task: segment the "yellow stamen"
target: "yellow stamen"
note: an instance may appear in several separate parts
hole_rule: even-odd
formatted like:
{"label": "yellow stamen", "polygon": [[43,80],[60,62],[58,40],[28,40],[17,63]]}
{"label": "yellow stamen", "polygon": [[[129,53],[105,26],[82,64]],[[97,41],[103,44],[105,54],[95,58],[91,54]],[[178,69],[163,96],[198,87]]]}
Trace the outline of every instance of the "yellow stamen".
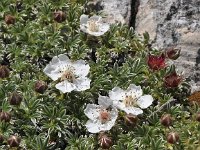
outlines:
{"label": "yellow stamen", "polygon": [[72,66],[64,66],[66,67],[62,68],[61,72],[60,70],[61,76],[60,80],[61,78],[61,81],[67,80],[72,83],[76,77],[75,78],[74,69]]}
{"label": "yellow stamen", "polygon": [[88,22],[88,29],[93,32],[98,32],[99,30],[99,24],[98,26],[97,21],[91,20],[89,21]]}
{"label": "yellow stamen", "polygon": [[130,96],[126,95],[125,99],[123,100],[123,104],[124,103],[126,107],[135,106],[137,106],[136,96],[134,95],[128,95]]}

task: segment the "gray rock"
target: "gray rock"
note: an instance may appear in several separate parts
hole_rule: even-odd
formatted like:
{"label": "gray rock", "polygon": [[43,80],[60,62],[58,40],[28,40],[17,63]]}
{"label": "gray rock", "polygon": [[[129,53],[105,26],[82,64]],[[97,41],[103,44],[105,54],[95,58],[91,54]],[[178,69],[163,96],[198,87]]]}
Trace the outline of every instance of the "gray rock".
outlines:
{"label": "gray rock", "polygon": [[93,8],[91,9],[98,11],[100,13],[101,13],[106,16],[107,21],[110,23],[117,23],[128,24],[130,23],[131,9],[131,0],[93,0],[88,3],[89,8]]}
{"label": "gray rock", "polygon": [[141,0],[138,12],[136,19],[136,32],[141,34],[145,32],[145,31],[149,32],[152,41],[154,46],[161,49],[173,46],[181,48],[181,56],[176,62],[180,70],[184,70],[186,77],[190,77],[193,80],[192,83],[195,86],[200,86],[200,0]]}

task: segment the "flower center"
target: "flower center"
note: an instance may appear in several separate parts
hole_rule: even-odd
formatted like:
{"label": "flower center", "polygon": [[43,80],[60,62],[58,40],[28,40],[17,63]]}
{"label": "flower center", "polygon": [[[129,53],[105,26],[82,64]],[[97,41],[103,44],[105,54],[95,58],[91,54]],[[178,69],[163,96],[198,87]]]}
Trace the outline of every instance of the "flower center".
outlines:
{"label": "flower center", "polygon": [[99,30],[99,26],[97,22],[98,21],[91,20],[89,21],[88,22],[88,29],[93,32],[98,32]]}
{"label": "flower center", "polygon": [[67,80],[72,83],[76,77],[75,78],[74,69],[72,66],[68,66],[61,69],[63,70],[60,71],[61,75],[61,81]]}
{"label": "flower center", "polygon": [[108,121],[109,119],[110,121],[110,113],[106,110],[102,110],[101,109],[99,118],[102,124],[103,123],[104,123]]}
{"label": "flower center", "polygon": [[136,106],[137,106],[137,100],[136,102],[137,99],[135,95],[126,95],[125,100],[124,98],[123,102],[125,105],[125,107]]}

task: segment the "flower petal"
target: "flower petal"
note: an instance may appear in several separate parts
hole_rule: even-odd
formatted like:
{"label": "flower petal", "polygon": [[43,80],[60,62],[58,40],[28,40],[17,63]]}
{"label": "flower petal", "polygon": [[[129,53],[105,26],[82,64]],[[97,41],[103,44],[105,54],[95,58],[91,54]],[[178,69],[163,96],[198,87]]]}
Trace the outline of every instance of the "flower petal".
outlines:
{"label": "flower petal", "polygon": [[85,110],[84,111],[84,112],[88,118],[89,118],[91,119],[87,121],[86,126],[89,132],[93,133],[97,133],[101,131],[105,131],[109,130],[113,127],[118,116],[118,110],[116,108],[112,108],[112,110],[110,112],[110,120],[104,123],[101,122],[99,118],[99,110],[102,109],[100,105],[90,104],[88,104]]}
{"label": "flower petal", "polygon": [[133,95],[137,97],[135,98],[140,98],[138,97],[142,96],[143,92],[140,86],[136,86],[135,84],[130,84],[128,88],[127,87],[127,91],[128,95],[135,94]]}
{"label": "flower petal", "polygon": [[107,96],[103,96],[99,95],[98,102],[98,104],[104,107],[105,108],[107,108],[113,104],[112,100],[108,97]]}
{"label": "flower petal", "polygon": [[63,92],[64,93],[74,91],[72,90],[76,89],[76,86],[72,83],[71,83],[66,80],[64,80],[64,81],[57,84],[56,83],[56,88]]}
{"label": "flower petal", "polygon": [[100,32],[104,34],[104,33],[108,31],[110,27],[110,25],[106,23],[104,23],[100,25],[99,28]]}
{"label": "flower petal", "polygon": [[98,118],[99,116],[99,112],[100,106],[95,104],[87,104],[87,105],[84,111],[85,114],[89,119],[94,120]]}
{"label": "flower petal", "polygon": [[115,124],[116,120],[118,116],[118,112],[116,108],[113,108],[110,112],[110,117],[111,115],[110,121],[105,122],[107,123],[101,124],[100,123],[99,127],[101,131],[106,131],[111,129]]}
{"label": "flower petal", "polygon": [[123,100],[123,99],[125,96],[125,91],[118,87],[114,87],[110,92],[109,90],[109,96],[111,100]]}
{"label": "flower petal", "polygon": [[143,95],[145,96],[141,96],[137,101],[138,106],[143,109],[147,108],[148,107],[152,104],[153,100],[153,97],[150,95]]}
{"label": "flower petal", "polygon": [[[86,29],[86,31],[84,31],[85,32],[91,35],[93,35],[93,36],[100,36],[103,35],[106,32],[98,31],[98,32],[92,32],[92,31],[90,31],[89,29]],[[100,27],[101,28],[101,27]],[[83,31],[83,30],[82,31]]]}
{"label": "flower petal", "polygon": [[59,54],[61,55],[58,55],[58,58],[60,65],[66,65],[67,63],[67,65],[71,64],[71,60],[68,58],[69,57],[63,54]]}
{"label": "flower petal", "polygon": [[53,80],[55,81],[56,80],[61,77],[61,75],[59,71],[59,68],[54,66],[50,64],[49,64],[44,68],[43,72]]}
{"label": "flower petal", "polygon": [[60,71],[64,64],[65,65],[71,64],[71,61],[70,60],[66,55],[62,54],[61,55],[55,56],[54,56],[49,64],[44,68],[43,72],[47,75],[53,80],[55,81],[56,80],[61,77],[61,75]]}
{"label": "flower petal", "polygon": [[124,111],[128,114],[138,115],[143,113],[143,110],[139,109],[141,108],[133,107],[126,107],[122,110]]}
{"label": "flower petal", "polygon": [[113,105],[119,109],[123,110],[125,108],[125,104],[123,102],[119,101],[115,101],[117,100],[113,101]]}
{"label": "flower petal", "polygon": [[[109,30],[110,26],[108,23],[104,23],[101,21],[102,17],[100,16],[95,15],[90,17],[89,19],[88,16],[89,15],[83,15],[85,14],[81,15],[80,20],[80,29],[84,32],[94,36],[100,36],[102,35]],[[98,25],[99,27],[99,31],[97,32],[90,31],[88,28],[89,28],[88,23],[88,21],[92,21],[91,20],[95,21]]]}
{"label": "flower petal", "polygon": [[98,21],[99,21],[103,18],[100,16],[94,15],[95,16],[91,16],[89,19],[89,20]]}
{"label": "flower petal", "polygon": [[100,129],[99,126],[94,122],[92,120],[88,120],[85,126],[86,126],[87,130],[91,133],[97,133],[101,131],[101,127]]}
{"label": "flower petal", "polygon": [[88,15],[82,14],[80,18],[80,25],[85,24],[87,24],[88,18],[89,20]]}
{"label": "flower petal", "polygon": [[81,31],[82,31],[86,33],[88,33],[88,31],[86,30],[88,30],[85,24],[81,25],[80,26]]}
{"label": "flower petal", "polygon": [[87,64],[86,63],[84,60],[79,60],[74,62],[73,61],[73,66],[75,69],[75,74],[80,77],[80,76],[83,77],[87,76],[89,72],[90,68],[91,67]]}
{"label": "flower petal", "polygon": [[111,121],[114,121],[115,122],[118,116],[118,112],[117,108],[112,108],[111,112],[110,113],[111,117]]}
{"label": "flower petal", "polygon": [[75,88],[76,91],[82,91],[86,90],[90,88],[90,84],[91,80],[89,78],[85,77],[81,78],[78,78],[73,81],[75,82],[73,82],[76,87]]}

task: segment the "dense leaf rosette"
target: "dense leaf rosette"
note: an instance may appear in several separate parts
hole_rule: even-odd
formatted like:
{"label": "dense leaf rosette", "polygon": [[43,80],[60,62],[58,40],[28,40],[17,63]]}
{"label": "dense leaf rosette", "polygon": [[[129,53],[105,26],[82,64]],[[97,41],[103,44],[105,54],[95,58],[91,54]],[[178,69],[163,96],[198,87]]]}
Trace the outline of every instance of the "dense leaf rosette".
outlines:
{"label": "dense leaf rosette", "polygon": [[71,61],[66,55],[63,54],[53,57],[52,61],[44,68],[44,73],[50,77],[51,79],[55,81],[59,79],[60,83],[56,84],[56,88],[63,92],[64,93],[74,91],[72,90],[79,91],[83,91],[90,88],[90,79],[86,77],[88,75],[90,67],[84,60],[78,60],[74,62]]}
{"label": "dense leaf rosette", "polygon": [[96,16],[96,15],[89,18],[88,15],[83,14],[82,16],[81,14],[80,21],[80,29],[84,32],[94,36],[100,36],[102,35],[109,30],[110,26],[108,23],[106,23],[102,22],[102,20],[101,16]]}
{"label": "dense leaf rosette", "polygon": [[86,128],[87,128],[89,132],[93,133],[97,133],[101,131],[104,131],[109,130],[113,127],[118,116],[118,113],[117,108],[111,106],[113,105],[112,100],[105,96],[99,96],[98,100],[98,104],[100,105],[92,104],[87,104],[87,106],[85,110],[84,111],[85,114],[89,119],[86,124]]}
{"label": "dense leaf rosette", "polygon": [[113,88],[109,93],[109,98],[113,100],[113,105],[114,105],[120,109],[124,111],[128,114],[138,115],[143,113],[142,109],[144,109],[148,107],[152,104],[153,100],[153,97],[150,95],[144,95],[142,96],[143,93],[141,87],[139,86],[133,85],[135,84],[130,84],[127,90],[124,90],[118,87]]}

